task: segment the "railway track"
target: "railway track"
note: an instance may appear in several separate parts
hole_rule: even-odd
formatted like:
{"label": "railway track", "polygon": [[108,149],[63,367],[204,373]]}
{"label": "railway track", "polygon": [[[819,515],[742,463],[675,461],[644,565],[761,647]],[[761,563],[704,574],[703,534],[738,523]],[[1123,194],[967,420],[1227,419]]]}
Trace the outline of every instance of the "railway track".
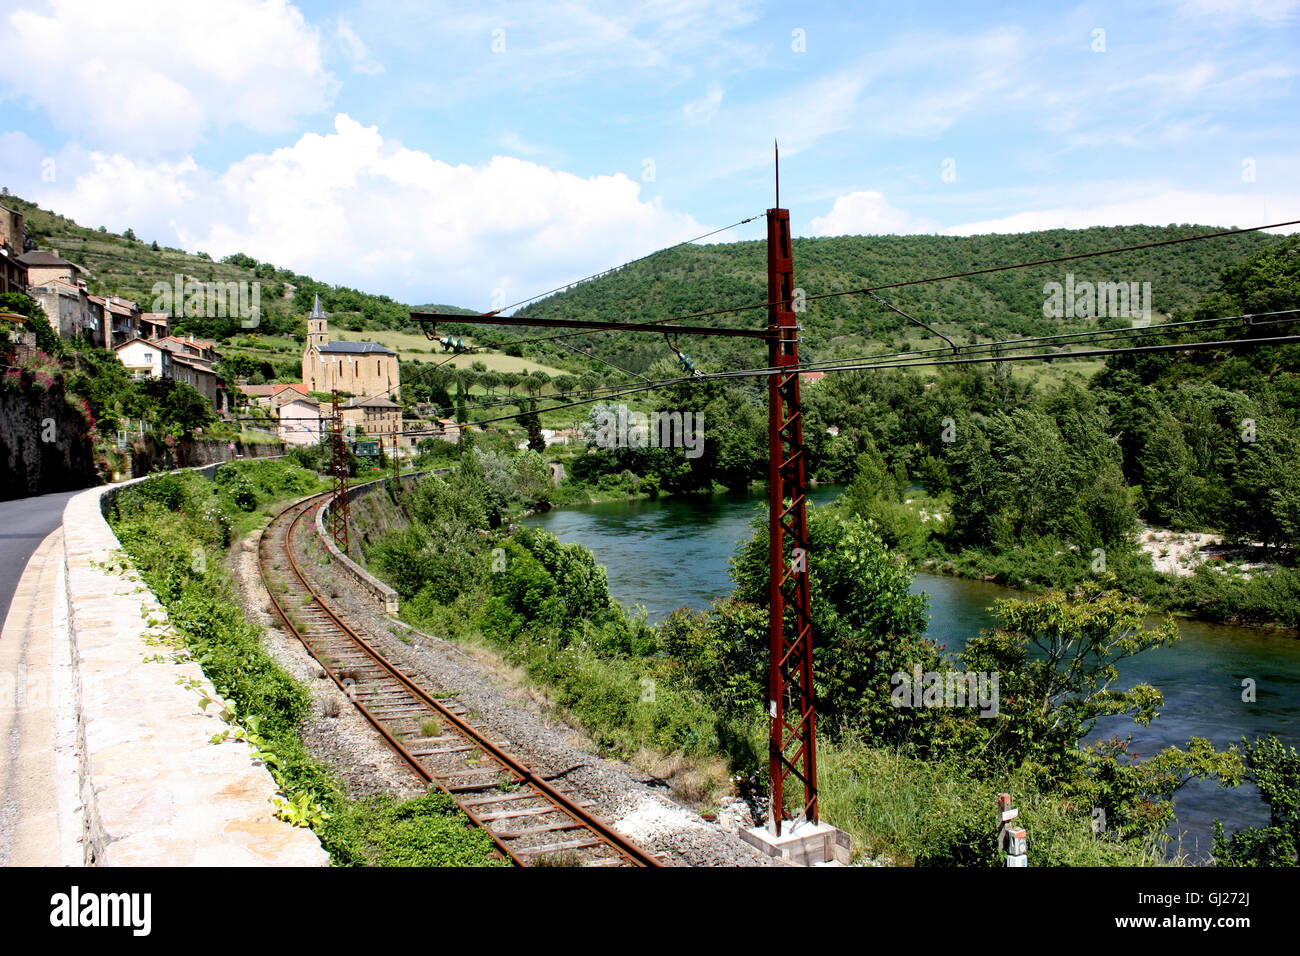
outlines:
{"label": "railway track", "polygon": [[323,494],[297,503],[281,511],[266,528],[259,543],[259,566],[266,589],[282,624],[302,642],[328,676],[348,695],[354,705],[422,781],[449,794],[473,822],[489,834],[501,853],[516,865],[661,866],[661,861],[585,809],[591,804],[525,766],[488,735],[472,726],[454,698],[430,693],[384,658],[345,618],[341,609],[330,604],[303,572],[292,545],[304,519],[329,498]]}

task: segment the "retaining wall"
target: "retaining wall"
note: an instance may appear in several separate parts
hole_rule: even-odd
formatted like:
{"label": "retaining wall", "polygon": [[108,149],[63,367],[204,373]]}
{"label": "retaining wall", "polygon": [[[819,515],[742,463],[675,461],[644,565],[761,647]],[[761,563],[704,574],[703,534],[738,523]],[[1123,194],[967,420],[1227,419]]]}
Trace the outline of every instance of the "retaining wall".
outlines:
{"label": "retaining wall", "polygon": [[[340,550],[326,530],[332,501],[326,503],[317,511],[316,520],[317,533],[323,542],[331,558],[355,583],[390,615],[396,616],[399,609],[399,596],[394,589],[367,572]],[[359,498],[382,488],[389,479],[381,479],[347,488],[346,496],[349,504]],[[405,483],[411,483],[428,474],[445,474],[449,469],[441,469],[433,472],[416,472],[400,476],[398,480]]]}
{"label": "retaining wall", "polygon": [[[86,863],[96,865],[328,865],[328,857],[311,829],[295,827],[276,818],[271,800],[278,790],[269,770],[253,759],[251,747],[239,742],[210,743],[212,736],[226,730],[217,702],[200,707],[200,693],[221,700],[196,662],[176,663],[168,646],[147,644],[147,618],[166,622],[166,612],[131,570],[126,577],[101,565],[121,562],[120,546],[102,511],[124,484],[89,490],[70,499],[63,516],[69,637],[71,645]],[[194,683],[194,689],[178,685],[178,679]]]}

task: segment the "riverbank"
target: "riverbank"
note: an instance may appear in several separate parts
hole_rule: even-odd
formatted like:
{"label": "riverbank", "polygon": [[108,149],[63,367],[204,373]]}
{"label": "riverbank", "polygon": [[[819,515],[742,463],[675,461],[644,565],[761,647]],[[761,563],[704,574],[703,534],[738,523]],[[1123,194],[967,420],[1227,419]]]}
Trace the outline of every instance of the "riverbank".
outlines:
{"label": "riverbank", "polygon": [[[992,583],[1030,594],[1057,588],[1071,589],[1103,572],[1115,575],[1117,586],[1158,610],[1183,619],[1281,632],[1288,636],[1300,635],[1300,575],[1295,570],[1258,561],[1258,550],[1225,546],[1221,536],[1206,533],[1174,532],[1143,526],[1138,530],[1132,551],[1100,555],[1047,540],[993,554],[972,548],[950,554],[930,530],[914,547],[903,549],[914,570]],[[765,501],[765,486],[755,482],[744,492],[713,492],[709,494],[671,495],[565,482],[551,499],[554,510],[655,502],[697,504],[720,498],[748,497]],[[916,511],[923,525],[941,528],[948,514],[923,508],[935,506],[933,499],[914,495],[904,505]],[[809,502],[820,507],[832,503],[844,489],[842,485],[811,484]]]}
{"label": "riverbank", "polygon": [[1237,573],[1223,569],[1219,562],[1204,561],[1183,573],[1161,572],[1151,565],[1149,550],[1139,548],[1131,552],[1105,555],[1102,564],[1095,554],[1084,555],[1050,544],[1014,549],[994,555],[972,549],[940,556],[911,556],[917,570],[992,583],[1028,593],[1041,593],[1054,588],[1070,589],[1100,574],[1114,574],[1116,586],[1159,611],[1190,620],[1275,631],[1295,638],[1300,630],[1300,574],[1292,569],[1275,565],[1269,572]]}
{"label": "riverbank", "polygon": [[[1191,736],[1207,736],[1220,748],[1269,733],[1281,733],[1290,744],[1300,744],[1294,730],[1300,710],[1300,644],[1289,631],[1215,623],[1179,615],[1180,640],[1171,647],[1154,650],[1120,666],[1119,686],[1150,682],[1165,696],[1161,718],[1142,728],[1129,721],[1107,720],[1097,728],[1098,735],[1132,736],[1134,750],[1148,756],[1170,746],[1185,746]],[[583,544],[606,569],[610,594],[625,605],[644,607],[651,622],[661,621],[682,606],[702,611],[733,589],[728,565],[738,543],[752,534],[751,522],[765,515],[765,498],[761,493],[720,495],[699,502],[669,498],[560,508],[521,520],[524,525],[548,529],[563,541]],[[981,630],[997,625],[990,608],[999,600],[1027,596],[974,574],[942,574],[923,569],[916,572],[912,591],[928,595],[929,626],[926,635],[956,653]],[[1182,850],[1195,860],[1208,857],[1214,819],[1221,819],[1229,829],[1267,824],[1267,810],[1251,787],[1226,792],[1213,783],[1193,782],[1179,792],[1177,803]],[[837,486],[823,486],[813,492],[812,504],[823,506],[840,494]],[[1255,691],[1251,701],[1244,698],[1247,677]]]}

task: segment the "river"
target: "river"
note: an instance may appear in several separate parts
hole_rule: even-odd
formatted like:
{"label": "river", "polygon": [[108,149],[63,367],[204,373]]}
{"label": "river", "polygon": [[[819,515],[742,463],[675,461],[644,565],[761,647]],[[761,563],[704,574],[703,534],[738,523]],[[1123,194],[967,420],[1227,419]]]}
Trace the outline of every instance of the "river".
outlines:
{"label": "river", "polygon": [[[1145,756],[1172,744],[1184,745],[1190,736],[1204,736],[1220,747],[1263,734],[1275,734],[1289,745],[1300,745],[1300,641],[1290,634],[1180,620],[1180,640],[1171,647],[1148,651],[1120,666],[1123,687],[1146,681],[1162,690],[1166,702],[1161,716],[1145,729],[1115,717],[1098,726],[1099,735],[1132,734],[1134,752]],[[731,590],[728,561],[755,516],[765,516],[765,499],[760,493],[695,499],[617,502],[556,510],[528,518],[526,524],[547,529],[563,541],[585,544],[607,568],[611,595],[627,606],[642,605],[653,622],[681,607],[703,608]],[[920,572],[915,577],[912,590],[929,595],[929,635],[955,651],[993,621],[993,600],[1024,595],[994,584]],[[1185,786],[1176,797],[1179,837],[1172,846],[1202,861],[1210,849],[1213,820],[1219,817],[1228,829],[1267,824],[1267,808],[1252,785],[1226,791],[1207,781]],[[823,486],[809,496],[815,505],[833,501],[841,489]],[[1255,681],[1256,701],[1243,702],[1243,679]]]}

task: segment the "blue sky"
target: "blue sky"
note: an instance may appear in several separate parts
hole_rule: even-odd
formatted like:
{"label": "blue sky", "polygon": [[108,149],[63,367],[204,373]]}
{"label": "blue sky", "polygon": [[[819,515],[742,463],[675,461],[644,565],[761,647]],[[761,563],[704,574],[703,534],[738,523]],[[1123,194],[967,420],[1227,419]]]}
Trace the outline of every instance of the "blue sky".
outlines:
{"label": "blue sky", "polygon": [[[772,204],[771,141],[782,143],[782,197],[797,235],[1013,231],[1098,224],[1192,222],[1227,226],[1300,219],[1300,127],[1296,124],[1300,42],[1300,0],[1172,0],[1142,4],[771,4],[744,2],[556,3],[287,2],[254,0],[178,4],[156,0],[4,0],[0,13],[7,55],[0,57],[0,184],[76,220],[219,256],[238,250],[318,277],[411,301],[492,307],[756,213]],[[757,225],[728,237],[756,238]]]}

